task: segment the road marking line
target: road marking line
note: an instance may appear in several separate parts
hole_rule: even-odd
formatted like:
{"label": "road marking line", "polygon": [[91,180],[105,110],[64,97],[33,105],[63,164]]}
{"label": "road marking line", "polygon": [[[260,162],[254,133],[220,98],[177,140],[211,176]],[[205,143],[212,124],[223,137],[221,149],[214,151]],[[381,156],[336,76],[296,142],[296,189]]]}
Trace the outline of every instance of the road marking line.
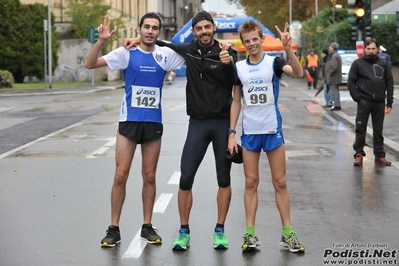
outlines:
{"label": "road marking line", "polygon": [[74,143],[75,142],[82,139],[86,138],[88,135],[89,134],[84,134],[80,135],[75,135],[70,137],[73,138]]}
{"label": "road marking line", "polygon": [[4,108],[0,108],[0,113],[5,112],[9,110],[11,110],[15,108],[16,107],[2,107]]}
{"label": "road marking line", "polygon": [[319,152],[317,152],[313,150],[290,150],[286,151],[286,160],[290,160],[290,158],[296,157],[311,156],[315,155],[319,155]]}
{"label": "road marking line", "polygon": [[173,195],[173,193],[162,193],[158,198],[154,205],[153,212],[154,213],[164,213]]}
{"label": "road marking line", "polygon": [[79,126],[83,124],[82,122],[79,122],[74,124],[59,130],[45,136],[37,139],[19,147],[2,154],[0,154],[0,159],[2,159],[12,154],[31,146],[35,144],[45,140],[56,135],[68,130],[74,127]]}
{"label": "road marking line", "polygon": [[181,172],[175,171],[177,172],[174,172],[167,183],[168,184],[173,185],[177,185],[179,184]]}
{"label": "road marking line", "polygon": [[319,151],[323,154],[321,155],[328,156],[332,155],[332,153],[326,149],[322,148],[319,148]]}
{"label": "road marking line", "polygon": [[[129,258],[138,259],[141,255],[143,251],[147,244],[147,240],[142,240],[140,236],[141,232],[141,229],[139,229],[134,238],[130,244],[128,248],[123,255],[122,258]],[[162,193],[158,198],[154,205],[153,213],[164,213],[173,195],[173,193]]]}
{"label": "road marking line", "polygon": [[173,104],[173,107],[172,107],[167,110],[172,111],[179,111],[185,108],[186,106],[186,104],[184,103],[176,103],[178,104]]}
{"label": "road marking line", "polygon": [[103,140],[108,140],[108,142],[95,151],[91,154],[86,157],[87,158],[91,159],[95,158],[100,155],[107,151],[110,147],[114,146],[116,142],[116,137],[111,137]]}
{"label": "road marking line", "polygon": [[123,255],[122,258],[129,258],[138,259],[141,255],[143,251],[147,244],[147,241],[145,240],[141,240],[140,233],[141,235],[141,227],[138,232],[136,234],[134,238],[130,244],[128,248]]}

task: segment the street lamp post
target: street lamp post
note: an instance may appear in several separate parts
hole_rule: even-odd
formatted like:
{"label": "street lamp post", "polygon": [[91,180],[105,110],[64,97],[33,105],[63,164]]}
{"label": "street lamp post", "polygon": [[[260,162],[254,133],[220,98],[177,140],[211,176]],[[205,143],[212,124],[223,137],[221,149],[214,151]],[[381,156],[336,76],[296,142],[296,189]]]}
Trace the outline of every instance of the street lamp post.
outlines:
{"label": "street lamp post", "polygon": [[48,70],[49,78],[49,89],[53,88],[52,87],[52,46],[51,37],[52,33],[51,20],[51,5],[50,1],[52,0],[48,0],[48,56],[49,64],[48,62],[49,72]]}
{"label": "street lamp post", "polygon": [[289,25],[291,25],[292,21],[292,0],[290,0],[289,3]]}

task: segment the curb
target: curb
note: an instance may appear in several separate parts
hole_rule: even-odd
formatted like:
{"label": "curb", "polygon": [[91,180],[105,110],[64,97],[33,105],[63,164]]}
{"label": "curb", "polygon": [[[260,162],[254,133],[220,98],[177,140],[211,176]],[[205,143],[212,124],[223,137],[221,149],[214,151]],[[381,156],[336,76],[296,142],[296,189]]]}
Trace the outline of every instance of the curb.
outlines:
{"label": "curb", "polygon": [[25,92],[21,93],[16,91],[17,92],[9,93],[0,93],[0,97],[7,97],[28,96],[33,96],[48,95],[52,95],[73,94],[82,94],[100,92],[110,90],[123,89],[125,85],[118,85],[116,86],[97,86],[94,88],[87,90],[87,88],[83,88],[82,90],[62,90],[61,88],[55,89],[46,89],[46,91],[38,92]]}
{"label": "curb", "polygon": [[[338,118],[345,121],[346,123],[351,124],[354,129],[355,127],[355,117],[353,116],[349,116],[342,111],[333,111],[329,112],[331,116],[337,119]],[[392,152],[396,154],[399,154],[399,144],[396,142],[384,136],[384,147]],[[369,127],[367,127],[367,131],[366,133],[367,137],[371,138],[372,140],[373,136],[373,129]]]}

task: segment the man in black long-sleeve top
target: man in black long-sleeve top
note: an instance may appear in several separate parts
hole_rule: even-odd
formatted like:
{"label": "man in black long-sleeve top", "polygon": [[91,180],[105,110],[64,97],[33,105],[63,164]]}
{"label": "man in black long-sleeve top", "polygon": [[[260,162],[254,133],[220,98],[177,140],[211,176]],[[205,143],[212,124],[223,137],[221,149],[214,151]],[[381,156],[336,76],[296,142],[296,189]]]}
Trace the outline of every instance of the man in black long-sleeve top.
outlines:
{"label": "man in black long-sleeve top", "polygon": [[[220,48],[219,43],[214,37],[216,26],[211,15],[205,11],[201,11],[192,18],[192,31],[196,38],[195,42],[179,45],[157,41],[157,45],[170,47],[184,58],[187,66],[186,73],[187,78],[186,95],[187,114],[190,116],[187,136],[181,158],[181,174],[178,195],[178,203],[181,227],[177,238],[171,247],[175,250],[185,250],[189,247],[190,237],[189,219],[193,201],[192,189],[195,175],[206,153],[208,146],[212,142],[215,161],[218,187],[217,202],[217,210],[218,214],[217,221],[213,235],[215,249],[228,249],[228,243],[224,229],[224,225],[230,203],[231,193],[230,177],[231,161],[225,158],[229,134],[235,133],[235,129],[229,129],[230,121],[230,107],[232,100],[232,90],[236,80],[236,72],[234,64],[237,60],[236,51],[231,48],[225,49],[226,45]],[[125,39],[125,48],[136,45],[136,41],[132,39]]]}
{"label": "man in black long-sleeve top", "polygon": [[[237,60],[236,51],[230,48],[226,50],[219,47],[219,42],[213,38],[217,26],[208,12],[201,11],[192,18],[192,30],[197,40],[192,43],[176,45],[171,43],[165,44],[184,57],[187,66],[186,73],[187,78],[186,93],[187,114],[190,116],[187,136],[181,158],[181,175],[178,194],[178,202],[181,227],[177,238],[172,245],[174,250],[186,250],[189,245],[190,236],[189,219],[193,202],[192,187],[195,175],[205,155],[208,145],[212,142],[215,161],[218,186],[217,203],[218,216],[213,236],[215,249],[225,249],[229,247],[224,230],[224,226],[230,202],[231,194],[230,178],[231,162],[225,158],[228,139],[230,108],[232,100],[232,89],[237,77],[234,64]],[[162,45],[159,41],[157,44]]]}
{"label": "man in black long-sleeve top", "polygon": [[383,125],[385,114],[390,112],[392,108],[394,87],[393,86],[393,78],[391,69],[388,65],[386,60],[379,58],[378,53],[378,42],[374,37],[365,41],[365,55],[361,58],[355,60],[352,65],[349,73],[348,82],[348,87],[351,96],[357,104],[356,127],[356,137],[353,146],[355,153],[354,157],[355,159],[354,166],[362,166],[363,157],[367,155],[364,150],[368,119],[371,113],[373,131],[373,146],[375,159],[375,163],[381,165],[390,166],[391,162],[386,160],[384,148]]}

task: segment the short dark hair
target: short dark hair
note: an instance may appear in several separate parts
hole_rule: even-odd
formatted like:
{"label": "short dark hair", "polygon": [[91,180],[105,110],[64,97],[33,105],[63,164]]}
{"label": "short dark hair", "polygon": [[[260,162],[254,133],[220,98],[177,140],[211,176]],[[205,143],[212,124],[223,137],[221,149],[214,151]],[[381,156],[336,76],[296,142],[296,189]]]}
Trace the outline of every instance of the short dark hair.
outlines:
{"label": "short dark hair", "polygon": [[199,22],[203,20],[205,20],[210,21],[213,25],[214,23],[214,21],[212,17],[208,12],[204,11],[200,11],[193,17],[192,22],[192,27],[193,27]]}
{"label": "short dark hair", "polygon": [[379,43],[377,39],[375,38],[369,38],[368,40],[367,38],[364,44],[364,47],[366,47],[370,45],[371,43],[375,43],[375,44],[377,48],[379,47]]}
{"label": "short dark hair", "polygon": [[143,24],[145,19],[149,18],[153,18],[158,20],[159,22],[159,28],[160,30],[162,25],[161,21],[160,16],[153,12],[149,12],[144,15],[143,16],[140,20],[139,27],[141,28]]}

